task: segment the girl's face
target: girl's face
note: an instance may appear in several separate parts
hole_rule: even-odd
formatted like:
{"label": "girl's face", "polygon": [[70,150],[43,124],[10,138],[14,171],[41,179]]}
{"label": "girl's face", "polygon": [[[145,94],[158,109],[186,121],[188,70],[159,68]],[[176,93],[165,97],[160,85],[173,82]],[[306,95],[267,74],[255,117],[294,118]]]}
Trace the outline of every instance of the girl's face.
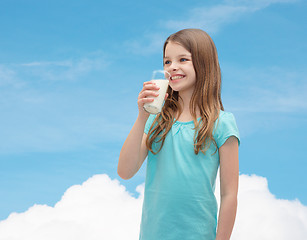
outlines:
{"label": "girl's face", "polygon": [[183,92],[184,91],[193,91],[195,85],[196,79],[196,75],[194,67],[192,62],[192,58],[191,53],[187,50],[181,45],[175,42],[168,42],[165,49],[164,64],[164,69],[172,75],[169,82],[170,87],[175,91]]}

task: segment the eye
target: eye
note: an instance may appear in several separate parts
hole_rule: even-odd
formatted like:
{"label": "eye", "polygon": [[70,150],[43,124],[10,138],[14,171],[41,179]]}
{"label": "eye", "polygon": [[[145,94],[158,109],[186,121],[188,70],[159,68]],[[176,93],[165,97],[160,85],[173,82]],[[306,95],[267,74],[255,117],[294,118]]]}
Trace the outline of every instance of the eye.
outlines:
{"label": "eye", "polygon": [[189,60],[185,58],[181,58],[180,61],[180,62],[184,62]]}
{"label": "eye", "polygon": [[165,60],[164,63],[165,64],[170,64],[170,61],[169,60]]}

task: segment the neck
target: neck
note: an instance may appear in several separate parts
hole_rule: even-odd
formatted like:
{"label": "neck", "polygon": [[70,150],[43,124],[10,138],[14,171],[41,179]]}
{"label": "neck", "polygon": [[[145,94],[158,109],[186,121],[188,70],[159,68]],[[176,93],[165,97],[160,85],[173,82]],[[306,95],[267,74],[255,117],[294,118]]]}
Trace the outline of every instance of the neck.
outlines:
{"label": "neck", "polygon": [[180,99],[179,97],[179,103],[183,110],[183,112],[190,112],[189,107],[191,99],[193,92],[191,91],[185,92],[187,91],[183,91],[179,92]]}
{"label": "neck", "polygon": [[[185,116],[192,116],[190,108],[190,103],[193,92],[193,91],[186,92],[182,91],[184,92],[179,92],[179,95],[181,98],[179,98],[179,103],[183,110],[182,115]],[[198,108],[197,106],[197,108],[196,117],[198,118],[200,116],[200,112]],[[182,100],[180,99],[182,98]]]}

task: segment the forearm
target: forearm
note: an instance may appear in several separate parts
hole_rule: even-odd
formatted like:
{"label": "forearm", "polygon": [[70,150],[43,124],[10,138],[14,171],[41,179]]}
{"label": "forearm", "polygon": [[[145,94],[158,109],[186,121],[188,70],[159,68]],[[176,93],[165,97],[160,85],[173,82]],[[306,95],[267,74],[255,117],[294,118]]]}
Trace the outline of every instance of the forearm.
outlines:
{"label": "forearm", "polygon": [[237,208],[237,196],[235,195],[227,195],[222,197],[221,196],[221,201],[219,213],[218,224],[217,229],[216,240],[229,240],[232,232],[235,220]]}
{"label": "forearm", "polygon": [[127,138],[124,143],[120,153],[117,172],[118,172],[119,176],[124,179],[128,179],[132,177],[137,172],[139,168],[140,155],[140,151],[144,130],[147,119],[140,117],[138,117],[133,126]]}

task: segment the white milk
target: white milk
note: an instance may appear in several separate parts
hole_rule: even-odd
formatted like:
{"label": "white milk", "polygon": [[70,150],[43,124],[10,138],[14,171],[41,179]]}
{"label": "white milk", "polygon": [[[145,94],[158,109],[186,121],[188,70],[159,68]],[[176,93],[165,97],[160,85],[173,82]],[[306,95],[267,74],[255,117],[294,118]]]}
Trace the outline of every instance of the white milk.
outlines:
{"label": "white milk", "polygon": [[157,97],[151,96],[148,97],[150,98],[154,98],[154,100],[153,102],[145,103],[144,106],[145,111],[152,114],[156,114],[160,112],[162,108],[166,92],[167,92],[169,81],[164,79],[159,79],[155,80],[152,80],[150,81],[156,84],[156,85],[160,87],[160,88],[161,89],[157,90],[159,94]]}

